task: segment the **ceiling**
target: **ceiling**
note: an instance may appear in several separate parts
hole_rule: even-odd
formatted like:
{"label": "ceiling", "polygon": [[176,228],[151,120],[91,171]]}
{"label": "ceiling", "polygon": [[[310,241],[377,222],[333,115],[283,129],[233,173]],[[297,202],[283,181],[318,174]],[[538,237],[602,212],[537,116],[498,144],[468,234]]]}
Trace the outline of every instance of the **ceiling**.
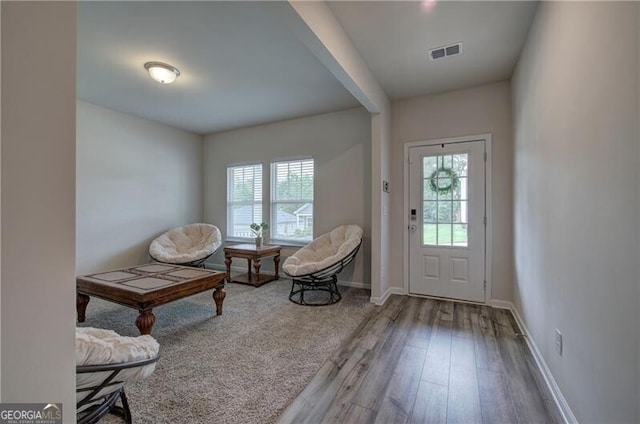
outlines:
{"label": "ceiling", "polygon": [[[79,4],[78,34],[77,95],[79,99],[197,133],[202,134],[353,107],[360,105],[292,32],[280,23],[274,3],[264,2],[89,2]],[[148,61],[159,61],[171,64],[179,69],[181,74],[174,84],[159,85],[149,77],[142,65]]]}
{"label": "ceiling", "polygon": [[[205,134],[359,106],[357,101],[283,22],[276,2],[97,2],[79,2],[78,39],[77,96],[82,100],[200,134]],[[510,78],[537,6],[535,2],[427,2],[407,2],[389,1],[343,2],[329,2],[330,7],[379,83],[392,99],[453,90]],[[173,85],[162,85],[151,80],[142,66],[146,61],[162,61],[176,66],[182,74]],[[427,50],[459,41],[464,43],[462,55],[435,61],[428,59]]]}
{"label": "ceiling", "polygon": [[[374,1],[369,2],[336,1],[327,3],[377,80],[390,98],[395,99],[460,89],[510,78],[537,8],[537,2],[517,1],[486,2],[482,1],[424,1],[420,2]],[[427,53],[430,49],[455,43],[463,41],[463,54],[434,61],[430,59]]]}

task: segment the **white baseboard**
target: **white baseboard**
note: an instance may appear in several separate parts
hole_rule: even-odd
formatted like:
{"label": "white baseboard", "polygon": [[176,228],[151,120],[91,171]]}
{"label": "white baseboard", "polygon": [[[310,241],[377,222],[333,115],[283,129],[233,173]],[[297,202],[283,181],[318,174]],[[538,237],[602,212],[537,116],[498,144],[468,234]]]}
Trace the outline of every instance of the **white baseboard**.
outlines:
{"label": "white baseboard", "polygon": [[397,287],[389,287],[382,296],[378,297],[372,297],[370,298],[370,302],[380,306],[384,305],[384,304],[392,294],[403,295],[405,294],[403,288]]}
{"label": "white baseboard", "polygon": [[488,305],[495,308],[502,309],[514,310],[515,305],[512,302],[508,301],[501,300],[495,299],[491,299],[488,301]]}
{"label": "white baseboard", "polygon": [[[502,301],[495,301],[499,304],[503,305],[510,304],[509,308],[505,307],[503,309],[510,309],[518,325],[525,336],[525,339],[537,365],[551,393],[553,400],[558,407],[565,423],[570,424],[577,424],[578,420],[573,413],[544,359],[540,351],[532,338],[518,311],[513,303]],[[502,306],[494,306],[499,309]]]}

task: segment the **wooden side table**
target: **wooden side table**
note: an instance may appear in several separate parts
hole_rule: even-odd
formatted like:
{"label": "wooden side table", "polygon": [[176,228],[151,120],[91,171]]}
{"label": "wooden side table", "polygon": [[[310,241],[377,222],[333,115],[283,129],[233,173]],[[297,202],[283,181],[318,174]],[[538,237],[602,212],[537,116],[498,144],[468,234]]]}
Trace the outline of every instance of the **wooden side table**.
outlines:
{"label": "wooden side table", "polygon": [[[227,282],[232,282],[252,285],[258,287],[268,282],[279,279],[279,267],[281,246],[275,245],[264,245],[258,249],[254,244],[239,244],[230,246],[224,248],[227,277]],[[247,259],[248,268],[248,272],[231,278],[231,265],[233,256],[234,257]],[[261,263],[261,259],[273,256],[275,272],[274,274],[266,273],[260,273]],[[254,271],[252,273],[252,265]]]}

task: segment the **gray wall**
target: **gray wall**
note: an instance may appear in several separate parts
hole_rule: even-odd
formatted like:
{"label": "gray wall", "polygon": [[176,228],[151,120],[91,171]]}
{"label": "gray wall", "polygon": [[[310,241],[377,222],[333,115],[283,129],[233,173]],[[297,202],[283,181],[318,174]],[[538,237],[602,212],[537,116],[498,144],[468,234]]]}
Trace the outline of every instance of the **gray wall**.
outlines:
{"label": "gray wall", "polygon": [[76,260],[78,274],[129,266],[148,261],[148,247],[151,240],[171,227],[202,221],[202,137],[150,121],[84,102],[77,102],[77,208]]}
{"label": "gray wall", "polygon": [[491,201],[492,217],[492,273],[491,277],[492,288],[491,299],[512,301],[513,256],[512,251],[512,149],[511,92],[509,82],[500,82],[469,89],[396,101],[392,103],[392,178],[394,186],[391,192],[391,222],[392,282],[402,288],[403,276],[403,236],[406,230],[403,226],[404,213],[403,204],[404,146],[406,142],[492,133],[492,197]]}
{"label": "gray wall", "polygon": [[[2,237],[1,230],[2,213],[1,198],[2,197],[0,194],[0,295],[2,291],[1,286],[2,277],[1,279],[2,272],[1,263],[2,258],[1,251],[1,241]],[[1,343],[2,339],[1,322],[0,324],[0,383],[2,380],[1,369],[2,359],[1,361],[2,355],[1,354],[2,350]],[[0,47],[2,42],[2,24],[1,26],[2,18],[2,8],[0,4]],[[2,162],[1,157],[2,131],[0,130],[0,188],[1,186],[1,164]],[[0,128],[1,128],[2,115],[2,111],[1,100],[0,102]],[[1,74],[1,68],[2,56],[0,53],[0,81],[2,81]],[[0,385],[0,400],[2,399],[1,384]],[[1,82],[0,85],[0,99],[2,98],[1,93]],[[2,316],[1,311],[1,300],[0,303],[0,317]]]}
{"label": "gray wall", "polygon": [[[344,111],[318,115],[210,135],[205,138],[204,155],[204,220],[219,227],[226,238],[226,168],[231,164],[263,162],[264,192],[265,201],[263,210],[266,215],[269,211],[269,182],[270,162],[278,160],[298,157],[311,156],[315,160],[314,234],[319,235],[343,224],[357,224],[364,228],[365,234],[363,248],[356,258],[355,265],[340,275],[341,280],[370,284],[370,214],[371,194],[370,190],[371,136],[370,114],[361,107]],[[224,256],[220,252],[212,257],[211,264],[224,265]],[[291,255],[296,248],[283,249],[283,256]],[[244,261],[237,266],[246,266]],[[271,265],[266,260],[265,266]]]}
{"label": "gray wall", "polygon": [[[639,146],[638,133],[638,4],[607,2],[542,2],[513,79],[515,145],[514,198],[515,303],[575,415],[580,422],[638,422],[639,324],[638,219]],[[554,331],[557,327],[564,335],[564,355],[560,356],[554,351]]]}
{"label": "gray wall", "polygon": [[74,346],[75,306],[74,211],[75,123],[76,4],[71,2],[2,2],[2,179],[2,236],[1,245],[2,267],[1,319],[2,349],[2,402],[60,402],[64,404],[65,422],[75,422],[75,369]]}

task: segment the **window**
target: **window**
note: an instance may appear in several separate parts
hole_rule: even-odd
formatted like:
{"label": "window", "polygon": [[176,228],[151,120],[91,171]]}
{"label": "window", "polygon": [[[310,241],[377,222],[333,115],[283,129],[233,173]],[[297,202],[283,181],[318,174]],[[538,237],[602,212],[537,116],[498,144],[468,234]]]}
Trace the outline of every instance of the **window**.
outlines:
{"label": "window", "polygon": [[272,163],[271,176],[271,238],[277,240],[306,242],[312,240],[313,236],[314,159],[299,160],[278,162]]}
{"label": "window", "polygon": [[468,246],[468,153],[423,157],[423,245],[451,246]]}
{"label": "window", "polygon": [[254,222],[258,223],[262,222],[262,164],[252,164],[254,165],[238,166],[227,168],[227,233],[229,237],[236,237],[247,238],[254,237],[249,227]]}

